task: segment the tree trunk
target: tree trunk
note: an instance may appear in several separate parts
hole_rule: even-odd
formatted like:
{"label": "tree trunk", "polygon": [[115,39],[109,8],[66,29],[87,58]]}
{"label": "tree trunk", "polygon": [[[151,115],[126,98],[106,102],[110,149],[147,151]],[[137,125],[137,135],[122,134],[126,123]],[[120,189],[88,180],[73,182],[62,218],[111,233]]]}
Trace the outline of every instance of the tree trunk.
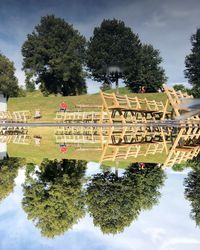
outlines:
{"label": "tree trunk", "polygon": [[117,76],[116,81],[116,94],[119,94],[119,84],[118,80],[119,80]]}

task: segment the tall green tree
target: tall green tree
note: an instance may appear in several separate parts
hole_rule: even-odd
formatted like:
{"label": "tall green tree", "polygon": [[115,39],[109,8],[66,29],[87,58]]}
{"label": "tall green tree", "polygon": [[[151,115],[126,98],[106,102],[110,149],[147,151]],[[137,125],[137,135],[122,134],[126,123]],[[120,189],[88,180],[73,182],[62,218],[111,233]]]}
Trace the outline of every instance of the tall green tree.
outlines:
{"label": "tall green tree", "polygon": [[152,45],[144,44],[142,46],[141,52],[139,56],[138,62],[138,66],[137,79],[135,76],[134,68],[136,67],[132,60],[129,67],[129,71],[127,71],[126,79],[127,85],[130,89],[134,90],[137,83],[138,84],[146,87],[147,92],[156,92],[160,89],[161,89],[163,84],[165,83],[167,79],[165,73],[165,72],[161,65],[162,59],[159,50],[155,49]]}
{"label": "tall green tree", "polygon": [[9,159],[0,160],[0,201],[1,201],[7,197],[11,192],[13,192],[15,184],[14,181],[17,176],[18,170],[21,165],[22,165],[22,161],[18,158],[7,158]]}
{"label": "tall green tree", "polygon": [[27,39],[22,46],[23,64],[23,68],[26,72],[31,71],[36,79],[36,83],[40,83],[40,88],[45,94],[54,93],[59,93],[65,96],[68,95],[75,95],[87,92],[86,91],[86,86],[84,78],[83,68],[85,52],[85,46],[86,42],[83,36],[63,19],[55,17],[54,15],[48,15],[41,18],[41,22],[37,25],[32,33],[27,35]]}
{"label": "tall green tree", "polygon": [[193,87],[193,94],[197,96],[195,97],[200,97],[200,28],[198,28],[196,32],[196,33],[191,36],[191,42],[192,46],[191,53],[185,57],[185,66],[186,68],[184,72],[187,79],[188,77],[189,82]]}
{"label": "tall green tree", "polygon": [[86,162],[82,161],[69,160],[55,161],[44,160],[38,170],[33,170],[32,166],[29,166],[26,176],[26,183],[23,185],[24,197],[22,201],[23,210],[27,213],[29,219],[33,220],[37,228],[39,228],[43,236],[52,238],[63,233],[68,230],[82,218],[85,214],[84,201],[84,192],[82,188],[86,166]]}
{"label": "tall green tree", "polygon": [[199,164],[194,167],[193,168],[193,169],[188,175],[184,182],[185,190],[185,195],[186,199],[190,202],[192,208],[191,211],[190,215],[192,219],[196,222],[196,225],[200,227],[200,162],[199,160]]}
{"label": "tall green tree", "polygon": [[[137,34],[134,34],[131,28],[125,26],[124,22],[116,19],[110,20],[103,20],[100,26],[95,28],[93,34],[88,44],[87,57],[87,65],[93,79],[100,82],[103,82],[103,88],[108,87],[108,82],[116,83],[116,88],[118,88],[118,79],[119,77],[123,79],[128,87],[134,92],[138,85],[139,84],[147,87],[147,90],[156,91],[159,89],[166,80],[166,77],[163,69],[160,65],[162,61],[158,50],[154,49],[152,45],[142,44]],[[113,73],[109,73],[109,66],[117,66],[121,69],[121,73],[117,71],[117,68],[113,68]]]}
{"label": "tall green tree", "polygon": [[102,232],[106,234],[114,234],[122,232],[124,228],[129,226],[132,222],[137,219],[140,212],[144,209],[150,209],[157,204],[160,196],[159,190],[163,185],[165,177],[163,170],[154,164],[150,164],[144,169],[139,168],[138,164],[131,164],[122,176],[118,176],[116,173],[108,172],[100,173],[93,176],[87,186],[87,202],[88,210],[93,219],[94,225],[99,226]]}
{"label": "tall green tree", "polygon": [[15,72],[14,63],[12,62],[5,56],[0,53],[0,92],[1,92],[6,95],[11,97],[15,97],[18,96],[19,92],[19,88],[17,79],[14,74],[15,74]]}
{"label": "tall green tree", "polygon": [[[87,57],[87,65],[93,79],[99,82],[105,82],[108,74],[108,70],[110,66],[116,66],[120,67],[123,71],[122,77],[125,78],[129,71],[129,66],[132,65],[131,69],[135,78],[137,78],[138,74],[138,63],[139,55],[141,47],[141,43],[138,36],[132,32],[131,28],[125,26],[124,22],[119,20],[114,19],[110,20],[103,20],[100,26],[94,29],[93,35],[90,39],[88,44]],[[111,82],[115,82],[118,88],[118,79],[114,76],[110,78]]]}

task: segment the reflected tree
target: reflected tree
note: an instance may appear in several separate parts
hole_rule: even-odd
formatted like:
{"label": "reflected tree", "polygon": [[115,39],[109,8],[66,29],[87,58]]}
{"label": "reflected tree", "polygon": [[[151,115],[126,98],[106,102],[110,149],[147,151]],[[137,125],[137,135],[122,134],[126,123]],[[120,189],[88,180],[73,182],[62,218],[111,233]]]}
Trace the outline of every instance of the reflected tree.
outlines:
{"label": "reflected tree", "polygon": [[109,172],[105,172],[94,175],[91,180],[87,187],[87,202],[88,210],[90,214],[93,218],[94,225],[100,227],[102,232],[106,234],[115,234],[123,231],[125,227],[129,226],[132,221],[136,219],[139,213],[139,201],[137,195],[133,191],[133,185],[129,181],[129,179],[126,180],[122,177],[117,176],[115,173]]}
{"label": "reflected tree", "polygon": [[23,160],[19,158],[7,158],[9,159],[0,160],[0,201],[1,201],[7,197],[11,192],[13,192],[15,184],[14,181],[17,176],[18,171],[19,167],[23,164]]}
{"label": "reflected tree", "polygon": [[46,237],[52,238],[63,233],[68,230],[84,216],[85,212],[84,203],[85,205],[84,196],[84,192],[82,188],[86,167],[86,161],[66,160],[58,161],[56,160],[52,161],[45,159],[40,166],[38,170],[37,169],[33,172],[32,166],[29,167],[25,184],[23,185],[24,197],[22,201],[23,210],[28,214],[28,219],[33,220],[35,224],[40,230],[42,235]]}
{"label": "reflected tree", "polygon": [[151,164],[142,169],[136,164],[131,164],[121,177],[111,172],[100,173],[93,176],[87,186],[87,202],[88,210],[93,219],[94,225],[99,226],[102,232],[106,234],[114,234],[122,232],[124,228],[130,225],[134,219],[135,221],[142,209],[149,209],[153,207],[153,205],[157,204],[160,196],[159,188],[163,185],[165,177],[163,170],[155,165]]}
{"label": "reflected tree", "polygon": [[185,195],[186,199],[190,202],[192,209],[190,214],[191,218],[195,221],[197,226],[200,226],[200,161],[198,165],[198,166],[193,167],[193,169],[188,175],[184,182],[185,190]]}
{"label": "reflected tree", "polygon": [[125,173],[126,179],[130,178],[134,184],[137,194],[140,198],[140,205],[141,209],[152,209],[153,206],[158,204],[160,196],[161,196],[160,189],[164,184],[165,179],[166,177],[164,172],[161,167],[160,168],[157,164],[151,163],[146,163],[142,169],[140,165],[141,164],[135,163],[129,166]]}

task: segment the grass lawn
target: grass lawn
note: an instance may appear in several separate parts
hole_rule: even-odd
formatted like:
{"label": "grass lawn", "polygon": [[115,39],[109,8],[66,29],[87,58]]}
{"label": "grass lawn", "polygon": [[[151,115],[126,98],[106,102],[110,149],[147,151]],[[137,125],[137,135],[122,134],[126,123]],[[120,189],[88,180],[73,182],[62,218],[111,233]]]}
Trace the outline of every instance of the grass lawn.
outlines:
{"label": "grass lawn", "polygon": [[[28,134],[32,137],[30,144],[25,145],[21,144],[17,144],[11,143],[8,144],[8,153],[9,157],[16,157],[25,158],[28,163],[40,164],[44,158],[52,159],[71,159],[91,161],[95,162],[99,162],[101,157],[102,151],[98,150],[92,149],[88,151],[79,151],[71,144],[68,148],[67,152],[63,154],[60,152],[59,145],[55,143],[54,128],[47,128],[41,127],[43,128],[29,128]],[[166,153],[159,154],[161,153],[156,153],[156,154],[143,157],[131,157],[126,160],[119,160],[119,167],[124,168],[134,162],[141,162],[162,163],[166,160]],[[40,146],[36,145],[34,141],[33,136],[35,136],[38,135],[42,137],[41,144]],[[103,163],[104,165],[111,166],[116,166],[115,162],[109,161]],[[94,144],[89,144],[94,147],[101,145]],[[144,147],[143,149],[145,152],[145,144],[140,147]],[[85,146],[89,146],[89,145],[85,145]]]}
{"label": "grass lawn", "polygon": [[[71,145],[68,149],[67,153],[62,154],[59,149],[59,145],[55,144],[54,128],[29,128],[29,133],[32,138],[35,135],[40,135],[42,138],[41,145],[39,146],[35,145],[33,138],[30,145],[14,144],[12,143],[8,144],[8,155],[11,157],[19,157],[26,158],[27,162],[31,162],[36,164],[40,164],[44,158],[53,159],[60,159],[64,158],[90,161],[99,162],[101,155],[101,151],[89,150],[91,151],[77,151],[75,147]],[[54,96],[44,97],[38,90],[32,93],[28,93],[26,97],[9,98],[8,103],[8,110],[11,111],[26,110],[30,110],[33,114],[35,109],[41,109],[42,117],[41,121],[45,122],[54,122],[55,114],[58,109],[60,102],[65,101],[68,105],[70,109],[74,109],[76,104],[80,104],[101,105],[101,100],[99,94],[72,96],[63,97],[61,96]],[[126,160],[121,160],[119,163],[119,167],[125,168],[130,164],[134,162],[142,162],[163,163],[166,158],[166,153],[162,154],[157,154],[144,157],[140,157],[136,158],[133,157]],[[146,98],[150,100],[154,100],[166,102],[167,96],[163,93],[154,93],[140,94],[130,93],[127,88],[120,88],[119,90],[120,94],[126,94],[133,97],[137,95],[140,98]],[[115,162],[104,162],[105,165],[111,166],[115,166]],[[115,91],[113,90],[108,92]]]}
{"label": "grass lawn", "polygon": [[[76,104],[102,105],[101,104],[101,100],[99,94],[86,95],[74,96],[69,96],[65,97],[61,96],[53,96],[45,97],[38,91],[34,91],[36,92],[30,93],[25,97],[9,98],[8,103],[8,110],[12,112],[12,111],[27,110],[31,111],[33,115],[35,110],[36,109],[40,109],[42,114],[42,118],[41,121],[49,122],[53,122],[54,120],[56,111],[59,109],[59,104],[63,101],[65,101],[68,105],[70,109],[74,109]],[[167,96],[163,93],[150,93],[142,94],[130,93],[127,88],[119,88],[120,95],[121,94],[127,94],[128,96],[132,96],[132,97],[137,95],[140,98],[145,98],[145,97],[150,100],[154,100],[166,102]],[[113,89],[112,91],[108,91],[110,92],[114,91]]]}

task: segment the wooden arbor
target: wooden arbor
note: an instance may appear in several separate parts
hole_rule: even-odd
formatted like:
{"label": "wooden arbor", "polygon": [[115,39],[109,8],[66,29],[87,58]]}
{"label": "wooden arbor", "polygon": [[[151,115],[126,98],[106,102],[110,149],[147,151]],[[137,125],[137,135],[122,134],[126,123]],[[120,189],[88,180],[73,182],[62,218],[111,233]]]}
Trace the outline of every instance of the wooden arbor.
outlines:
{"label": "wooden arbor", "polygon": [[100,94],[102,101],[102,114],[101,118],[100,123],[104,123],[105,120],[108,120],[111,125],[116,122],[120,122],[124,124],[128,123],[141,122],[145,122],[154,120],[158,119],[163,120],[169,114],[167,111],[168,103],[168,99],[165,105],[161,102],[155,101],[156,100],[151,101],[146,99],[147,98],[141,99],[137,97],[129,97],[126,95],[116,95],[115,93],[109,94],[101,91]]}
{"label": "wooden arbor", "polygon": [[180,128],[180,129],[172,146],[170,150],[167,158],[164,164],[164,166],[171,167],[175,164],[179,164],[187,161],[192,159],[197,156],[200,152],[200,126],[195,124],[189,126],[184,128]]}
{"label": "wooden arbor", "polygon": [[188,93],[183,93],[180,91],[175,91],[174,88],[170,87],[168,87],[165,85],[163,85],[164,90],[168,98],[169,102],[169,103],[171,106],[173,110],[173,111],[177,117],[181,115],[181,112],[180,105],[183,101],[185,99],[191,99],[194,97],[191,95],[186,94]]}

